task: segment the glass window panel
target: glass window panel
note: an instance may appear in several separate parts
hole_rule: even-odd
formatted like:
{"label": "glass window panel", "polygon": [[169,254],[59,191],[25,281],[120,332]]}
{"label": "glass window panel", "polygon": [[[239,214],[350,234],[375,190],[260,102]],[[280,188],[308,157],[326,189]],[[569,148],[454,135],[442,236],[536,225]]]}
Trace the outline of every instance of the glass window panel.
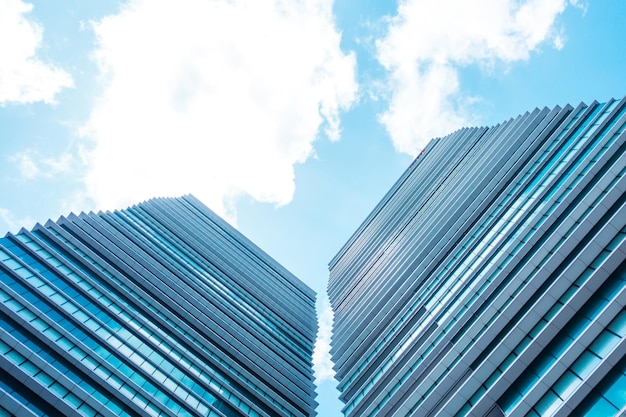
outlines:
{"label": "glass window panel", "polygon": [[21,365],[21,368],[29,375],[35,375],[40,369],[33,363],[29,361],[27,361]]}
{"label": "glass window panel", "polygon": [[120,415],[123,413],[123,409],[121,407],[114,403],[110,401],[105,405],[116,415]]}
{"label": "glass window panel", "polygon": [[127,384],[125,382],[124,385],[123,383],[119,389],[119,390],[122,394],[128,398],[132,398],[136,393],[136,390],[135,390]]}
{"label": "glass window panel", "polygon": [[[579,337],[591,322],[590,316],[581,317],[577,317],[577,321],[569,325],[568,324],[569,329],[568,334],[573,340]],[[592,318],[595,317],[595,313],[591,315]]]}
{"label": "glass window panel", "polygon": [[54,381],[51,377],[46,374],[42,372],[40,372],[34,377],[39,381],[46,387],[47,387],[53,383]]}
{"label": "glass window panel", "polygon": [[621,409],[626,405],[626,376],[622,374],[607,390],[604,396],[610,402],[615,406]]}
{"label": "glass window panel", "polygon": [[57,382],[53,383],[55,384],[50,385],[50,387],[49,389],[60,397],[64,397],[67,392],[68,392],[67,389]]}
{"label": "glass window panel", "polygon": [[597,355],[602,358],[606,357],[609,353],[619,342],[621,340],[620,337],[609,331],[604,330],[591,345],[589,349]]}
{"label": "glass window panel", "polygon": [[21,365],[24,361],[25,363],[25,357],[18,352],[14,350],[10,350],[6,355],[12,362],[18,365]]}
{"label": "glass window panel", "polygon": [[78,409],[83,415],[90,416],[95,416],[97,415],[96,410],[92,408],[92,407],[85,403],[82,403],[78,408]]}
{"label": "glass window panel", "polygon": [[574,373],[583,379],[587,377],[598,364],[601,359],[594,354],[586,350],[572,365],[571,368]]}
{"label": "glass window panel", "polygon": [[551,391],[548,391],[538,403],[535,407],[540,416],[548,416],[553,414],[559,407],[563,401],[558,395]]}
{"label": "glass window panel", "polygon": [[118,389],[122,386],[123,382],[122,380],[115,375],[111,374],[108,379],[108,383],[115,388]]}
{"label": "glass window panel", "polygon": [[523,396],[519,391],[517,391],[516,387],[510,387],[501,398],[498,403],[505,413],[506,414],[510,413],[515,407],[519,403]]}
{"label": "glass window panel", "polygon": [[544,317],[548,320],[552,320],[561,309],[562,305],[557,303],[546,313]]}
{"label": "glass window panel", "polygon": [[606,400],[605,398],[601,397],[589,410],[585,416],[592,417],[613,417],[617,415],[618,409],[614,407],[611,403]]}
{"label": "glass window panel", "polygon": [[566,399],[575,391],[578,386],[582,381],[577,375],[572,372],[568,370],[563,374],[555,384],[553,388],[554,390],[561,398]]}
{"label": "glass window panel", "polygon": [[611,323],[608,327],[610,330],[622,337],[626,337],[626,311],[622,311]]}
{"label": "glass window panel", "polygon": [[130,379],[136,383],[136,384],[140,385],[145,381],[143,377],[140,374],[136,373],[130,373],[132,374],[128,375]]}

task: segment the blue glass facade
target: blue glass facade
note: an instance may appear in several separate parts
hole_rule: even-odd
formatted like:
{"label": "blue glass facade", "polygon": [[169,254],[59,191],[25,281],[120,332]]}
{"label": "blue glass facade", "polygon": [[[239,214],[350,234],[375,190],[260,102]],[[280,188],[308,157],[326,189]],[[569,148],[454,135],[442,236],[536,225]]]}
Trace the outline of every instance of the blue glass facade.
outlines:
{"label": "blue glass facade", "polygon": [[317,329],[314,292],[192,196],[175,199],[154,199],[122,211],[73,215],[0,239],[0,415],[98,415],[307,416],[315,414],[315,398],[311,357]]}
{"label": "blue glass facade", "polygon": [[330,263],[329,295],[335,318],[331,351],[346,416],[525,416],[616,415],[626,412],[626,392],[623,385],[626,350],[626,204],[626,154],[626,103],[624,99],[586,105],[538,109],[490,128],[468,128],[431,141]]}

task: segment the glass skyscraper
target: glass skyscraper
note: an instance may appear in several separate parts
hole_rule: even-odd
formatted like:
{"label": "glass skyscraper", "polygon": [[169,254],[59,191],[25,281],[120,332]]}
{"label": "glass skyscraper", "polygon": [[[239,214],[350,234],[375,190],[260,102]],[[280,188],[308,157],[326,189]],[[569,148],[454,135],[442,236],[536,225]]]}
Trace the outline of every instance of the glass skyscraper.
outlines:
{"label": "glass skyscraper", "polygon": [[330,263],[329,295],[334,313],[332,355],[346,416],[614,416],[626,413],[626,178],[626,99],[584,105],[538,109],[490,128],[466,128],[430,142]]}
{"label": "glass skyscraper", "polygon": [[306,416],[315,415],[314,382],[311,359],[317,329],[314,292],[192,196],[175,199],[155,199],[121,211],[72,215],[0,238],[0,415],[105,416],[121,415],[196,416]]}

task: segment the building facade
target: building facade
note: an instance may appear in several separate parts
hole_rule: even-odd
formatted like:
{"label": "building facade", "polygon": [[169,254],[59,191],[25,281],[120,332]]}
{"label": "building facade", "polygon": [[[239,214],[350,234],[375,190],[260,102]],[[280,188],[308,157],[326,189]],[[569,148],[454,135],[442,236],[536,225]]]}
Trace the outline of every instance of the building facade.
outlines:
{"label": "building facade", "polygon": [[346,416],[617,416],[626,412],[626,178],[626,99],[537,110],[489,128],[467,128],[430,142],[330,263],[329,295],[335,318],[331,351]]}
{"label": "building facade", "polygon": [[317,330],[314,292],[191,195],[176,199],[154,199],[122,211],[72,215],[0,238],[0,415],[105,416],[123,415],[194,416],[314,416],[316,407],[311,359]]}

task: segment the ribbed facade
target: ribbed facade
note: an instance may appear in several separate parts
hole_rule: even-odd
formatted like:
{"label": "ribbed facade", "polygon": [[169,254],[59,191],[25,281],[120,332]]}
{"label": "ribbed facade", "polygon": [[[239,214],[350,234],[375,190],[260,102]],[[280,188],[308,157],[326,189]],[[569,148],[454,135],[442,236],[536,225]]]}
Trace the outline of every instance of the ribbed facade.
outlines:
{"label": "ribbed facade", "polygon": [[329,295],[335,318],[331,351],[346,416],[614,416],[626,412],[626,242],[625,178],[626,100],[536,110],[491,128],[468,128],[431,141],[330,263]]}
{"label": "ribbed facade", "polygon": [[0,415],[103,416],[125,415],[192,416],[306,416],[315,415],[314,384],[311,360],[317,329],[314,292],[192,196],[175,199],[154,199],[122,211],[73,215],[0,238]]}

